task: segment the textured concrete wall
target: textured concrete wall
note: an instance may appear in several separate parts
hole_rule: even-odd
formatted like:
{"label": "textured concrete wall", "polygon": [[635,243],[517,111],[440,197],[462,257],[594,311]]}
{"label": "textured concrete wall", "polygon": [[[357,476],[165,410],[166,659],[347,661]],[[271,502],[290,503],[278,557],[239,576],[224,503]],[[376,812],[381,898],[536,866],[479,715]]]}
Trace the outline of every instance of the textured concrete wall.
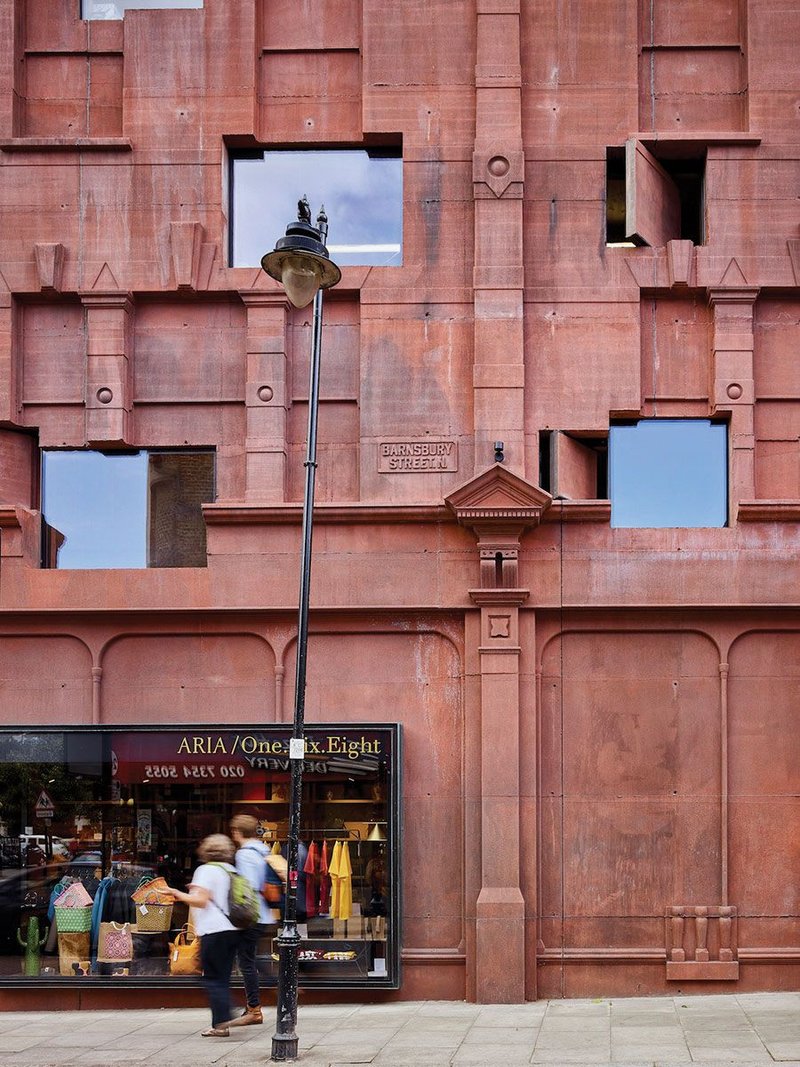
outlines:
{"label": "textured concrete wall", "polygon": [[[121,22],[80,22],[77,1],[0,0],[0,332],[0,714],[4,722],[149,722],[289,715],[305,433],[310,310],[295,311],[261,270],[228,266],[227,152],[232,146],[403,143],[403,266],[348,268],[326,303],[308,701],[309,718],[402,720],[406,731],[404,995],[513,1000],[544,995],[782,988],[798,979],[797,847],[800,825],[792,752],[800,506],[800,377],[796,371],[800,273],[797,186],[800,173],[800,11],[790,0],[289,0],[207,0],[202,11],[129,11]],[[208,567],[188,570],[68,572],[39,567],[37,447],[213,447],[217,501],[206,508]],[[607,501],[554,501],[539,488],[539,432],[552,429],[603,437],[615,416],[722,417],[730,426],[730,525],[714,530],[612,530]],[[705,158],[704,241],[618,249],[606,246],[606,150],[636,141],[639,159]],[[394,445],[444,443],[448,462],[428,468],[391,468]],[[657,190],[639,197],[658,216]],[[494,441],[504,442],[503,465],[494,466]]]}

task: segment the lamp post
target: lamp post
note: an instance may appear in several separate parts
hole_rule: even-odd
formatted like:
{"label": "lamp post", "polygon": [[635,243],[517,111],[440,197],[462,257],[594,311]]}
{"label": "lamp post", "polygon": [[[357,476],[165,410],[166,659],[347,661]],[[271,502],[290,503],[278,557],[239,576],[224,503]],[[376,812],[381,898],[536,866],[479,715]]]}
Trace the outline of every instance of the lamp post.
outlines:
{"label": "lamp post", "polygon": [[272,1040],[272,1061],[295,1060],[298,1053],[297,1021],[299,936],[297,925],[298,860],[303,763],[305,752],[304,725],[310,579],[315,479],[322,321],[322,291],[340,281],[341,271],[329,258],[326,246],[328,220],[322,208],[313,227],[308,200],[304,197],[298,204],[298,220],[289,224],[285,236],[277,241],[275,249],[261,259],[262,268],[273,278],[281,282],[291,303],[299,309],[314,301],[309,388],[308,428],[302,527],[302,540],[293,729],[289,752],[291,772],[287,853],[288,871],[283,924],[278,937],[277,1025]]}

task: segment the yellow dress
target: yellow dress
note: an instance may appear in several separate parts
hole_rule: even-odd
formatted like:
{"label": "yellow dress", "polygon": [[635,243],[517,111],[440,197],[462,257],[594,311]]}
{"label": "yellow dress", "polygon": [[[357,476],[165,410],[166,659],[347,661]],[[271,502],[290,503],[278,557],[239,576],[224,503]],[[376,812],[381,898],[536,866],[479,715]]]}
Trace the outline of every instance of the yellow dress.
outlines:
{"label": "yellow dress", "polygon": [[328,867],[328,871],[331,881],[331,895],[329,911],[331,918],[338,919],[338,909],[340,890],[340,879],[339,868],[341,853],[341,842],[337,840],[334,846],[332,856]]}
{"label": "yellow dress", "polygon": [[341,850],[339,864],[339,884],[338,917],[341,921],[351,919],[352,911],[352,869],[348,842],[343,842]]}

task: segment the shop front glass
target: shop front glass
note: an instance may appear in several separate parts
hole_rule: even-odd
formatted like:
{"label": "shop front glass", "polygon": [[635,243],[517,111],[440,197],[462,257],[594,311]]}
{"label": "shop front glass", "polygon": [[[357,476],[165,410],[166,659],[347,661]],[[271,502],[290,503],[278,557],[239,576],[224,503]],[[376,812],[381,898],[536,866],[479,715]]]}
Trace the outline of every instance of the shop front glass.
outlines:
{"label": "shop front glass", "polygon": [[[0,769],[0,983],[75,982],[185,985],[200,980],[193,957],[191,912],[158,891],[163,884],[186,888],[197,865],[195,847],[208,834],[226,832],[236,814],[255,815],[260,839],[269,847],[277,888],[269,889],[271,921],[259,946],[259,966],[265,985],[276,982],[281,860],[285,856],[289,809],[289,728],[283,726],[191,731],[186,729],[1,730]],[[306,728],[298,897],[301,986],[399,987],[399,726],[350,725]]]}

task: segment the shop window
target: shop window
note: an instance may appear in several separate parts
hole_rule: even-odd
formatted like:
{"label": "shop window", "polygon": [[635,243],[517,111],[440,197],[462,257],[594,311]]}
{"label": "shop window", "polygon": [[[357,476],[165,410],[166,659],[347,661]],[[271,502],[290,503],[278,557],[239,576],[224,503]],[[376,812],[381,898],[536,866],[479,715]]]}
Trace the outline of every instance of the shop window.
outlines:
{"label": "shop window", "polygon": [[666,143],[659,146],[657,155],[635,139],[629,139],[624,148],[608,148],[606,160],[606,240],[608,245],[630,247],[640,245],[659,247],[674,239],[690,240],[695,245],[705,244],[704,176],[705,170],[705,155],[686,155],[679,145]]}
{"label": "shop window", "polygon": [[540,432],[540,487],[558,499],[607,499],[608,494],[607,463],[608,439],[606,434],[600,434],[548,430]]}
{"label": "shop window", "polygon": [[[185,729],[0,730],[0,986],[42,980],[118,985],[127,978],[155,986],[199,984],[200,978],[171,947],[189,918],[186,907],[140,884],[162,878],[169,887],[185,888],[192,879],[198,842],[212,833],[228,833],[233,816],[250,815],[262,856],[287,849],[290,727],[271,726],[200,732]],[[399,726],[350,725],[307,727],[297,905],[301,939],[299,977],[302,986],[399,987]],[[262,982],[274,985],[277,977],[276,941],[281,910],[264,903],[265,930],[258,949]]]}
{"label": "shop window", "polygon": [[203,0],[81,0],[81,18],[85,20],[119,20],[123,18],[126,10],[157,9],[197,9],[203,7]]}
{"label": "shop window", "polygon": [[263,255],[274,247],[276,240],[284,235],[286,225],[297,217],[297,202],[304,194],[309,198],[313,219],[323,204],[329,220],[328,250],[337,265],[400,265],[402,261],[402,160],[398,149],[361,149],[237,151],[231,154],[231,255],[232,266],[258,266]]}
{"label": "shop window", "polygon": [[611,525],[615,527],[721,527],[727,525],[727,426],[702,419],[644,419],[635,423],[612,425],[609,440],[609,483],[611,503]]}
{"label": "shop window", "polygon": [[53,450],[43,452],[42,477],[42,505],[45,527],[43,565],[63,569],[91,568],[198,567],[206,565],[206,536],[201,504],[214,500],[214,453],[207,451],[139,451],[128,453]]}

